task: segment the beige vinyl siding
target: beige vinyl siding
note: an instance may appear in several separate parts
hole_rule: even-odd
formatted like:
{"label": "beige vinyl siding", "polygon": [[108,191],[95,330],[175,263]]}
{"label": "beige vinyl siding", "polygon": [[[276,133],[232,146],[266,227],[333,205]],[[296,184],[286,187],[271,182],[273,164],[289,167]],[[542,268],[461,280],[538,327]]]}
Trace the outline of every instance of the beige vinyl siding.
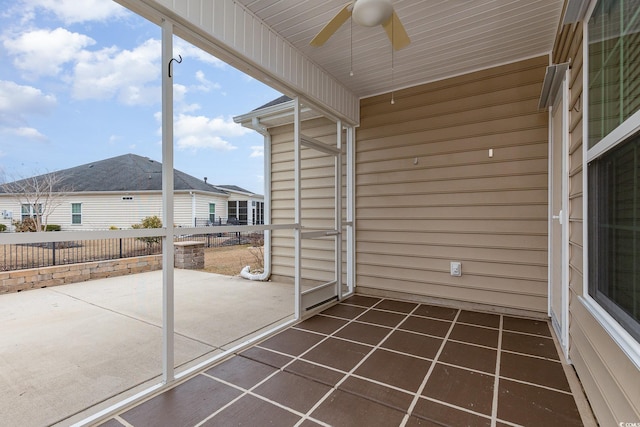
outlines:
{"label": "beige vinyl siding", "polygon": [[570,304],[569,308],[570,320],[569,324],[570,343],[569,354],[597,419],[601,426],[618,425],[622,422],[638,422],[640,418],[640,372],[581,302],[578,297],[584,294],[585,267],[583,263],[584,245],[586,239],[583,232],[584,213],[583,208],[583,74],[583,25],[565,26],[558,38],[553,57],[555,64],[571,59],[569,116],[570,145],[569,184],[569,240]]}
{"label": "beige vinyl siding", "polygon": [[[302,148],[301,155],[301,186],[302,224],[306,231],[334,228],[335,206],[334,198],[335,186],[334,158],[312,149]],[[272,188],[271,212],[273,224],[294,224],[294,164],[293,125],[288,125],[271,129]],[[327,282],[334,279],[335,269],[334,238],[325,239],[302,239],[302,282]],[[272,274],[277,278],[293,280],[294,272],[294,247],[293,230],[275,230],[272,236]],[[336,147],[336,124],[326,119],[314,119],[303,123],[302,130],[304,134],[330,146]],[[346,245],[343,234],[343,271],[346,271]],[[343,221],[346,216],[346,203],[343,197]],[[343,188],[347,181],[343,177]]]}
{"label": "beige vinyl siding", "polygon": [[[362,100],[361,105],[361,125],[356,134],[356,242],[356,282],[358,287],[498,306],[547,314],[547,191],[548,145],[547,114],[536,109],[548,57],[541,57],[396,92],[393,106],[389,94]],[[451,277],[450,261],[462,261],[463,277]],[[493,149],[493,157],[489,158],[489,149]]]}

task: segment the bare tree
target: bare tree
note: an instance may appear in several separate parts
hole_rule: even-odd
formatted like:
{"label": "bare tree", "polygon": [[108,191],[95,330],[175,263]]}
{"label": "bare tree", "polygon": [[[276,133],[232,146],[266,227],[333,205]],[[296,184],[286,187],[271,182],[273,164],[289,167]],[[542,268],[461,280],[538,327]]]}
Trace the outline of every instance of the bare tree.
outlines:
{"label": "bare tree", "polygon": [[[20,205],[21,210],[20,214],[27,213],[33,219],[35,231],[41,231],[46,230],[49,218],[56,208],[60,206],[67,194],[72,189],[63,187],[64,176],[58,173],[53,172],[12,181],[0,185],[0,189],[5,193],[12,196]],[[28,208],[28,212],[22,212],[23,208]]]}

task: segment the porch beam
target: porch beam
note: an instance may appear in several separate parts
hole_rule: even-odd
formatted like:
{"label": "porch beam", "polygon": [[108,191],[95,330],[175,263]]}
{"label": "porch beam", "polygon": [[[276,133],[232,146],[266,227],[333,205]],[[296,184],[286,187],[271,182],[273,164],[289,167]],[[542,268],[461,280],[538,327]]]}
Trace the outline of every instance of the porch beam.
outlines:
{"label": "porch beam", "polygon": [[[327,109],[346,122],[352,124],[359,124],[359,98],[345,86],[292,45],[283,37],[240,3],[233,0],[199,1],[190,0],[115,0],[155,23],[158,15],[166,17],[173,21],[175,34],[249,75],[290,96],[301,94],[314,105]],[[265,41],[270,51],[265,53]]]}

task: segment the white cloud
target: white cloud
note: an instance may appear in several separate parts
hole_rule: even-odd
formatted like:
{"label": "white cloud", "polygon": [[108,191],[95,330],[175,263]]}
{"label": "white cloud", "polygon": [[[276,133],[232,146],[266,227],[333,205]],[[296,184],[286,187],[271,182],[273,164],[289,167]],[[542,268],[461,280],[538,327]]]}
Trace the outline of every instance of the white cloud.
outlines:
{"label": "white cloud", "polygon": [[124,16],[128,13],[127,10],[112,0],[82,0],[82,3],[77,0],[25,0],[25,8],[27,13],[32,13],[33,9],[39,8],[51,12],[59,19],[68,24],[90,21],[104,21],[112,18]]}
{"label": "white cloud", "polygon": [[252,146],[250,147],[252,151],[250,155],[251,158],[262,157],[264,157],[264,146]]}
{"label": "white cloud", "polygon": [[39,89],[31,86],[20,85],[14,82],[0,80],[0,121],[2,117],[11,117],[22,118],[26,114],[46,114],[52,111],[57,104],[56,96],[45,94]]}
{"label": "white cloud", "polygon": [[80,52],[78,60],[74,68],[74,79],[72,91],[73,97],[77,99],[105,99],[116,98],[125,105],[147,105],[159,102],[161,95],[160,87],[150,83],[156,83],[160,76],[159,64],[161,53],[160,40],[150,39],[132,50],[120,50],[116,47],[105,48],[95,52],[85,51]]}
{"label": "white cloud", "polygon": [[57,28],[53,30],[41,29],[25,32],[12,39],[5,39],[3,45],[10,55],[14,56],[13,63],[17,68],[26,72],[27,77],[45,75],[56,75],[60,73],[64,64],[75,60],[85,47],[95,44],[95,40],[85,35],[71,32],[63,28]]}
{"label": "white cloud", "polygon": [[220,84],[209,81],[201,70],[198,70],[195,74],[195,79],[201,84],[196,86],[196,89],[205,92],[209,92],[212,88],[217,90],[221,88]]}
{"label": "white cloud", "polygon": [[29,115],[38,114],[48,114],[56,107],[57,103],[55,96],[45,94],[40,90],[31,86],[19,85],[11,81],[0,81],[0,130],[3,134],[8,135],[17,136],[23,138],[41,141],[48,139],[41,132],[34,128],[27,125]]}
{"label": "white cloud", "polygon": [[243,136],[249,131],[236,123],[229,117],[221,117],[210,118],[203,116],[196,116],[184,114],[179,114],[174,121],[174,135],[178,149],[185,150],[189,149],[196,150],[202,148],[207,148],[225,151],[233,150],[237,148],[224,138]]}
{"label": "white cloud", "polygon": [[12,130],[15,135],[21,137],[34,140],[41,140],[43,141],[47,139],[45,136],[36,129],[31,127],[20,127]]}

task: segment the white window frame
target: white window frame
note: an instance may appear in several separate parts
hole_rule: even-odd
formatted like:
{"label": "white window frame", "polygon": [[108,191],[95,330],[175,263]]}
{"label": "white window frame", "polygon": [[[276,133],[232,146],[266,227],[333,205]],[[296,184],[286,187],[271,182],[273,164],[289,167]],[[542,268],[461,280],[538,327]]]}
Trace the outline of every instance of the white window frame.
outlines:
{"label": "white window frame", "polygon": [[[71,205],[71,225],[74,226],[78,226],[82,225],[82,203],[80,202],[72,202]],[[80,212],[78,213],[74,213],[73,210],[73,206],[75,205],[79,205],[80,207]],[[80,215],[80,222],[76,223],[73,220],[76,215]]]}
{"label": "white window frame", "polygon": [[583,32],[583,82],[582,102],[583,108],[582,127],[583,135],[582,139],[583,159],[583,243],[584,247],[583,256],[583,295],[578,299],[639,370],[640,368],[640,343],[611,315],[589,294],[589,222],[588,199],[589,195],[588,178],[588,163],[616,146],[640,130],[640,111],[635,113],[590,149],[589,148],[589,122],[588,118],[589,110],[589,53],[588,22],[594,10],[598,0],[592,0],[584,19]]}

